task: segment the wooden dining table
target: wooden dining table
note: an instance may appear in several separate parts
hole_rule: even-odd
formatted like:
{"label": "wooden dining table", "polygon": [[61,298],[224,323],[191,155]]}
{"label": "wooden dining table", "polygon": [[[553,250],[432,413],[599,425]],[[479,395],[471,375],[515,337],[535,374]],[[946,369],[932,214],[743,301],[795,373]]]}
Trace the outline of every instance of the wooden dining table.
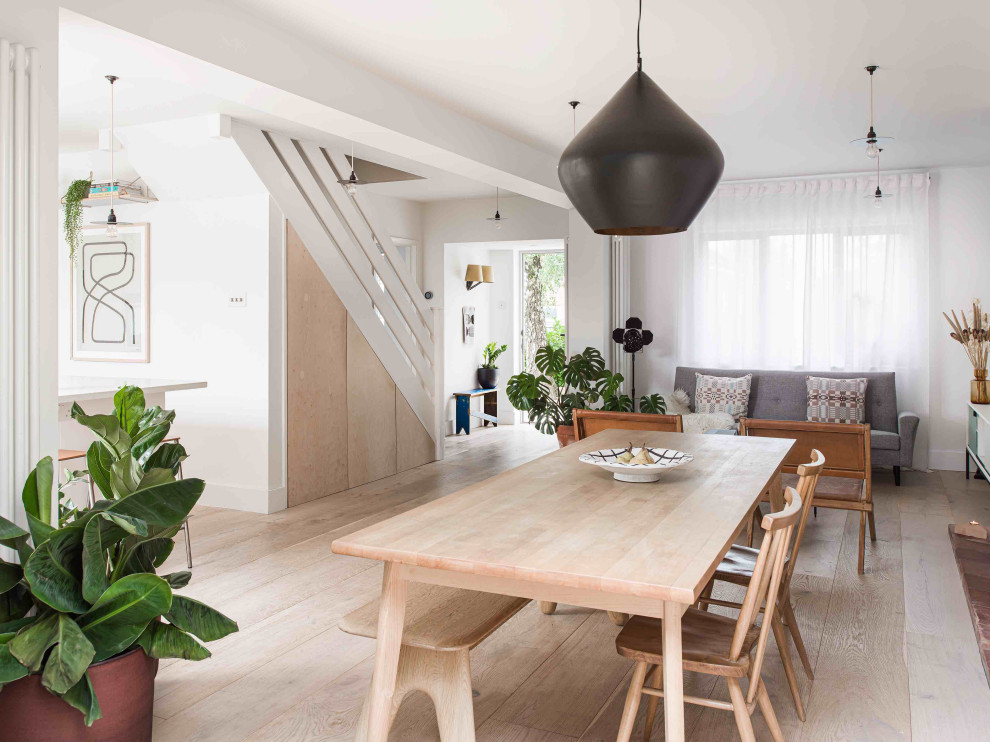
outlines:
{"label": "wooden dining table", "polygon": [[[663,619],[664,701],[667,742],[684,741],[684,725],[681,617],[699,595],[765,493],[776,510],[782,505],[781,465],[795,441],[786,439],[616,430],[604,431],[513,469],[334,541],[332,552],[385,562],[373,675],[369,698],[369,742],[386,742],[401,642],[408,582],[422,582]],[[693,461],[665,472],[657,483],[627,483],[616,481],[608,471],[578,461],[579,454],[601,449],[625,447],[631,443],[692,453]]]}

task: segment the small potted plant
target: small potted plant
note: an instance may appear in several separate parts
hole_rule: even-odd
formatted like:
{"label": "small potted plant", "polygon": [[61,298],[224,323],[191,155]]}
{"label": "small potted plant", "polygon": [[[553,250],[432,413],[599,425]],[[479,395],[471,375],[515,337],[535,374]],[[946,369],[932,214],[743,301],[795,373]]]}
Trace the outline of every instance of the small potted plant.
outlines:
{"label": "small potted plant", "polygon": [[201,643],[219,639],[237,630],[237,624],[216,610],[175,592],[189,583],[190,571],[156,575],[174,547],[174,538],[205,488],[201,479],[176,479],[179,465],[187,456],[179,442],[163,443],[175,414],[157,407],[146,409],[142,389],[124,387],[116,393],[114,414],[88,415],[74,403],[71,416],[97,436],[87,453],[88,471],[69,473],[67,481],[89,475],[103,497],[85,509],[58,502],[57,526],[52,523],[52,458],[42,459],[27,479],[22,496],[28,531],[0,516],[0,544],[18,552],[19,564],[0,561],[0,739],[24,742],[59,740],[151,742],[155,676],[160,658],[205,659],[211,654]]}
{"label": "small potted plant", "polygon": [[484,357],[484,361],[477,371],[477,375],[479,384],[482,389],[493,389],[497,387],[498,373],[498,368],[495,364],[498,357],[507,350],[507,345],[503,343],[500,347],[493,341],[486,345],[483,352]]}
{"label": "small potted plant", "polygon": [[65,239],[69,247],[69,254],[70,260],[75,261],[77,251],[81,242],[82,216],[82,201],[90,196],[91,179],[77,179],[70,184],[63,198],[64,215],[63,220],[63,227]]}

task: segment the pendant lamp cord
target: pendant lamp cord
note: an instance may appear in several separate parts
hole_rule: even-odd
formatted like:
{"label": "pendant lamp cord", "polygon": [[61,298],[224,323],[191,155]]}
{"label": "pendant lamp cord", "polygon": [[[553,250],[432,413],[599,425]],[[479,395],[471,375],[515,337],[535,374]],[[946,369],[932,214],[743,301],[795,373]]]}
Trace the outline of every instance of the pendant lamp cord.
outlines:
{"label": "pendant lamp cord", "polygon": [[113,214],[114,200],[114,192],[115,188],[114,184],[115,174],[115,144],[114,139],[115,125],[114,84],[117,79],[113,76],[107,76],[110,82],[111,92],[111,107],[110,148],[110,210]]}
{"label": "pendant lamp cord", "polygon": [[874,123],[874,104],[873,95],[874,97],[873,88],[873,72],[870,72],[870,126],[872,131]]}
{"label": "pendant lamp cord", "polygon": [[[642,72],[642,63],[640,43],[640,30],[642,15],[642,0],[639,0],[639,11],[637,25],[637,70]],[[872,83],[872,75],[871,77],[871,85]]]}

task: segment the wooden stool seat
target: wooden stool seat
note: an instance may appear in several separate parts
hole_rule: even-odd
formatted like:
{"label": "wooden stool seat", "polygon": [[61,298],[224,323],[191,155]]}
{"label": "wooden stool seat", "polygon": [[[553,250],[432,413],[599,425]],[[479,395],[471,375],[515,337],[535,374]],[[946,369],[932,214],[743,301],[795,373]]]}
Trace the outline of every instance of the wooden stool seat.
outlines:
{"label": "wooden stool seat", "polygon": [[[759,549],[738,545],[733,545],[726,554],[713,576],[715,580],[720,580],[744,586],[748,585],[752,577],[759,553]],[[785,558],[785,572],[789,565],[790,557]]]}
{"label": "wooden stool seat", "polygon": [[[814,506],[821,507],[829,507],[821,500],[840,500],[846,502],[856,502],[863,501],[865,497],[865,489],[863,480],[840,477],[820,476],[817,481],[815,492],[816,501]],[[782,478],[784,486],[796,487],[800,476],[796,474],[783,473]]]}
{"label": "wooden stool seat", "polygon": [[[412,691],[423,691],[433,700],[442,742],[473,742],[475,733],[469,652],[527,604],[531,600],[463,589],[408,582],[402,643],[399,652],[395,689],[391,699],[389,727],[405,696]],[[376,599],[345,616],[338,626],[346,633],[377,639],[380,599]],[[354,742],[367,742],[370,696],[366,696],[355,732]]]}
{"label": "wooden stool seat", "polygon": [[[442,651],[474,648],[528,603],[529,599],[412,582],[408,589],[402,645]],[[338,626],[346,633],[376,639],[380,599],[375,599],[345,616]]]}
{"label": "wooden stool seat", "polygon": [[[748,672],[751,660],[750,651],[759,638],[760,627],[755,625],[747,631],[738,660],[731,659],[731,645],[738,620],[691,607],[682,617],[682,642],[683,664],[685,670],[729,677],[744,677]],[[616,647],[619,654],[630,659],[656,665],[662,665],[662,619],[638,616],[634,616],[627,623],[616,639]]]}
{"label": "wooden stool seat", "polygon": [[81,451],[69,449],[59,449],[58,454],[58,461],[60,462],[80,458],[85,458],[87,454],[85,451]]}

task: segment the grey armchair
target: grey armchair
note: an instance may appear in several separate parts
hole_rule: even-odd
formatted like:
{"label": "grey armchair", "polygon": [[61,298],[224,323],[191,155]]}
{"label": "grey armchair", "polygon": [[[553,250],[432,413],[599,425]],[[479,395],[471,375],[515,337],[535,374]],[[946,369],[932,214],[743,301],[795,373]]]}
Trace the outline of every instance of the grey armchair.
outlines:
{"label": "grey armchair", "polygon": [[913,459],[914,446],[920,419],[916,413],[904,411],[898,414],[897,422],[898,432],[894,433],[877,430],[871,430],[871,459],[874,466],[892,466],[896,486],[900,486],[900,466],[911,467]]}

